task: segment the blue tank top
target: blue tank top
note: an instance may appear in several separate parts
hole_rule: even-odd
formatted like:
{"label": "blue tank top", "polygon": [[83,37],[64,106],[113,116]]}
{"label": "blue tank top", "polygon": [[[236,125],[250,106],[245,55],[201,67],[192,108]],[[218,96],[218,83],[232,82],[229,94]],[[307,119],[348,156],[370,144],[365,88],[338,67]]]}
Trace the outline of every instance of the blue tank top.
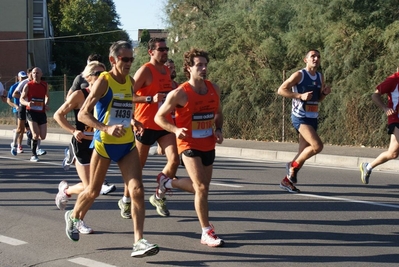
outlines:
{"label": "blue tank top", "polygon": [[318,72],[313,76],[305,69],[299,70],[302,74],[302,78],[300,82],[292,88],[293,92],[299,93],[301,94],[312,91],[312,97],[309,101],[304,101],[300,99],[292,99],[292,114],[297,117],[302,118],[318,118],[318,108],[322,84],[321,74]]}

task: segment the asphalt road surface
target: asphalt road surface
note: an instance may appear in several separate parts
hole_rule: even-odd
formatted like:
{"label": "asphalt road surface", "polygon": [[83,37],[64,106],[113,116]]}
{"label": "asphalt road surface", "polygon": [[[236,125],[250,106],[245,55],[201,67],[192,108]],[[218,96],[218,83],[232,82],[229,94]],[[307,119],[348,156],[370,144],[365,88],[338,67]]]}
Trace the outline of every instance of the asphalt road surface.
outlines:
{"label": "asphalt road surface", "polygon": [[[398,266],[399,258],[398,195],[399,191],[398,174],[388,172],[374,172],[368,186],[360,183],[359,170],[306,166],[298,174],[300,194],[291,194],[281,190],[278,185],[285,171],[283,162],[252,161],[233,158],[217,158],[209,198],[210,217],[218,235],[226,241],[225,247],[211,248],[200,244],[200,227],[194,210],[192,194],[176,191],[167,198],[171,216],[164,218],[159,216],[148,201],[156,186],[156,176],[165,164],[163,156],[150,156],[143,173],[146,203],[145,238],[161,247],[157,256],[138,259],[130,257],[133,242],[132,221],[121,218],[117,202],[122,197],[123,185],[116,164],[112,164],[106,179],[117,186],[117,190],[109,195],[99,196],[84,220],[96,232],[91,235],[81,235],[80,242],[72,242],[65,235],[64,213],[56,208],[54,201],[59,181],[66,180],[71,184],[79,181],[74,168],[64,172],[61,166],[65,145],[43,141],[43,147],[49,152],[37,163],[30,162],[28,151],[15,157],[10,154],[9,140],[2,138],[0,145],[0,267],[24,266],[53,267],[94,266],[98,267],[123,266],[343,266]],[[77,196],[73,196],[66,209],[71,209]],[[180,168],[177,175],[182,177],[186,175],[185,169]]]}

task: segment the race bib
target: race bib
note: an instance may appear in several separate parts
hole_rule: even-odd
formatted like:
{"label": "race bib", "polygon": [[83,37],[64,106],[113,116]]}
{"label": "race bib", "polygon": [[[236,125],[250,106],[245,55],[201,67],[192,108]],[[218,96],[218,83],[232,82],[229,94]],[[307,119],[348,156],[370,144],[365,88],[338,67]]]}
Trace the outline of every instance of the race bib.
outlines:
{"label": "race bib", "polygon": [[192,119],[192,137],[195,138],[203,138],[211,136],[213,134],[213,130],[212,127],[214,123],[214,114],[212,113],[202,113],[200,114],[196,113],[198,114],[193,114]]}
{"label": "race bib", "polygon": [[44,110],[44,99],[40,98],[32,98],[31,101],[30,106],[30,110],[40,111]]}
{"label": "race bib", "polygon": [[305,107],[305,111],[308,112],[318,112],[318,103],[308,103],[310,102],[306,103]]}
{"label": "race bib", "polygon": [[110,112],[110,116],[108,125],[114,125],[121,124],[126,128],[130,126],[130,124],[132,116],[132,107],[133,105],[131,100],[113,100]]}

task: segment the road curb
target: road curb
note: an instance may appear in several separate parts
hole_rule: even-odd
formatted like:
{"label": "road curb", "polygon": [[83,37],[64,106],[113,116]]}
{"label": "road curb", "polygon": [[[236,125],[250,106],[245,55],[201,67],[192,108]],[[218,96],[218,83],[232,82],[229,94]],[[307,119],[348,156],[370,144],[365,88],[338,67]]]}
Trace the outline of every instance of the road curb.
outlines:
{"label": "road curb", "polygon": [[[296,152],[284,151],[268,150],[232,147],[217,145],[215,150],[217,156],[240,158],[252,160],[264,160],[288,162],[295,158]],[[326,166],[346,168],[357,168],[363,162],[372,162],[375,158],[337,155],[332,155],[320,153],[306,161],[306,164],[322,165]],[[71,136],[70,134],[56,133],[48,133],[46,139],[47,141],[58,142],[66,145],[70,142]],[[375,170],[386,171],[395,171],[399,172],[399,160],[391,160],[377,167]],[[13,134],[13,130],[0,130],[0,137],[12,138]]]}

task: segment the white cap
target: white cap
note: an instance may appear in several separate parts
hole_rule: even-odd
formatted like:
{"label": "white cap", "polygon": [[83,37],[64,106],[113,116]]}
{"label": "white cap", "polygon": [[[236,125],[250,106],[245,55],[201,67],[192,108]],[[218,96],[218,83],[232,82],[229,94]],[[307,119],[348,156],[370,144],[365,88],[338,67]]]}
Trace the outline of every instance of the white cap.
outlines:
{"label": "white cap", "polygon": [[24,78],[28,76],[27,75],[25,71],[21,71],[18,73],[18,77]]}

